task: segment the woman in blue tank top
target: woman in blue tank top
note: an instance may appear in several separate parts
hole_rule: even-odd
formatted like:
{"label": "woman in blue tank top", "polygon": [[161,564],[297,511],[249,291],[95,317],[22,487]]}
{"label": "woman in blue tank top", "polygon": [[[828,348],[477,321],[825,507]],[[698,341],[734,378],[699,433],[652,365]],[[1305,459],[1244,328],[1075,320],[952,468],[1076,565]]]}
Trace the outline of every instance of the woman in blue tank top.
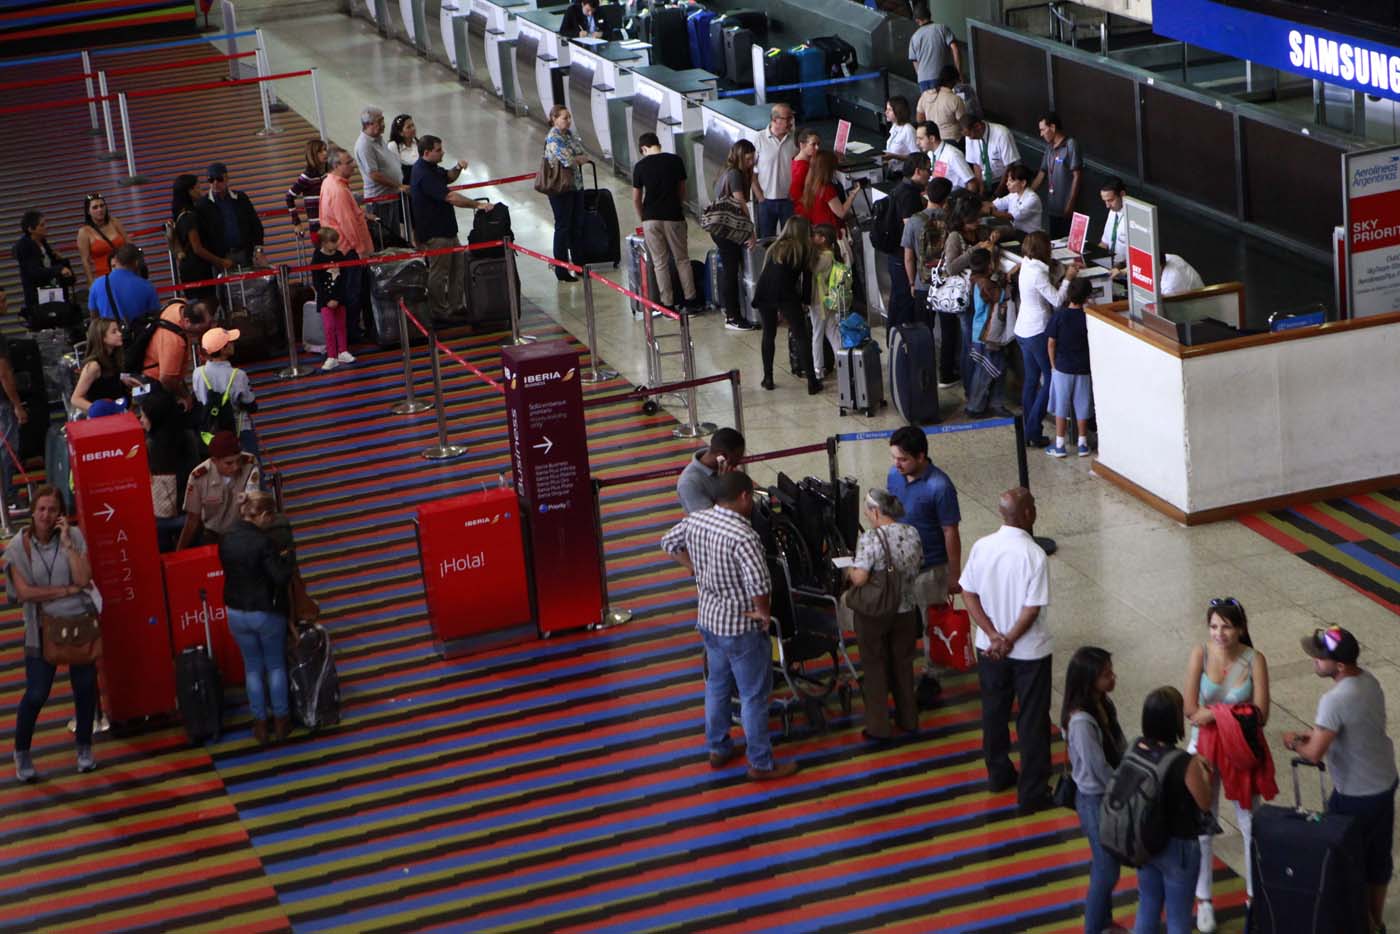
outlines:
{"label": "woman in blue tank top", "polygon": [[[1261,728],[1267,720],[1270,706],[1268,671],[1265,656],[1253,648],[1244,608],[1234,597],[1212,599],[1206,615],[1209,632],[1208,642],[1192,649],[1184,691],[1184,709],[1191,726],[1189,751],[1195,754],[1199,728],[1215,721],[1210,705],[1251,703],[1258,708]],[[1196,886],[1197,908],[1197,928],[1204,934],[1216,931],[1211,892],[1213,837],[1207,833],[1199,838],[1202,859]],[[1236,804],[1237,821],[1244,843],[1247,898],[1252,898],[1252,873],[1250,869],[1250,850],[1252,843],[1252,811]],[[1219,818],[1221,788],[1219,772],[1215,770],[1212,787],[1212,817]]]}

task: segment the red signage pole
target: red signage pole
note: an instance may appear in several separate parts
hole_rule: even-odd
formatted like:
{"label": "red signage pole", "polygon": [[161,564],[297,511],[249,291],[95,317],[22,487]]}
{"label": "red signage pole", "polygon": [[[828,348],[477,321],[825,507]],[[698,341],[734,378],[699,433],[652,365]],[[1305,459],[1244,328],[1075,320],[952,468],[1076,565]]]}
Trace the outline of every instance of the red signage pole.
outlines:
{"label": "red signage pole", "polygon": [[70,423],[66,429],[80,526],[87,541],[95,581],[105,604],[100,618],[104,653],[100,663],[110,719],[118,722],[174,712],[176,691],[144,432],[133,414],[124,414]]}
{"label": "red signage pole", "polygon": [[426,504],[418,508],[416,523],[429,618],[440,654],[449,657],[530,640],[535,636],[519,502],[514,488],[484,490]]}
{"label": "red signage pole", "polygon": [[538,626],[541,635],[600,623],[603,601],[597,557],[600,547],[593,520],[590,473],[578,353],[563,341],[551,341],[502,347],[510,443],[517,488],[527,517]]}

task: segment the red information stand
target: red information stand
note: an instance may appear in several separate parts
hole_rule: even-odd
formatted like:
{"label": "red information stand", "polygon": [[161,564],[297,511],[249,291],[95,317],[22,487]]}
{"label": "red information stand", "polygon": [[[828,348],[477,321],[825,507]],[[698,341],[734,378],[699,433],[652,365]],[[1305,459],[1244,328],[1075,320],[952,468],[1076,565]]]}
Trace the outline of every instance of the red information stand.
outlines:
{"label": "red information stand", "polygon": [[144,433],[134,415],[124,414],[70,423],[66,429],[80,526],[87,542],[95,580],[105,602],[100,621],[103,637],[102,676],[110,719],[117,722],[174,712],[176,694]]}
{"label": "red information stand", "polygon": [[446,658],[535,638],[518,497],[513,489],[492,489],[421,505],[416,513],[420,553],[429,617],[438,649]]}
{"label": "red information stand", "polygon": [[[206,604],[214,656],[224,687],[244,683],[244,671],[241,653],[229,632],[226,608],[224,602],[224,575],[215,544],[162,555],[172,654],[176,657],[187,648],[205,645],[206,637],[205,628]],[[201,600],[201,590],[206,598]]]}
{"label": "red information stand", "polygon": [[517,487],[526,513],[538,626],[541,634],[579,628],[601,621],[603,598],[598,564],[599,544],[595,526],[578,353],[562,340],[502,347],[511,452]]}

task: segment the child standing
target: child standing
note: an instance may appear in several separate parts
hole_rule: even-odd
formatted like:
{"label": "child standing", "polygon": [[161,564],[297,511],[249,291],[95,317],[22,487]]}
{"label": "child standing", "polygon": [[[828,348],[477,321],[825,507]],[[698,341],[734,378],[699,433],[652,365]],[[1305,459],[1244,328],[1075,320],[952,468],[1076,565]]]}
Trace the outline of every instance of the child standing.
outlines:
{"label": "child standing", "polygon": [[1056,420],[1056,441],[1046,452],[1050,456],[1060,458],[1067,456],[1065,445],[1066,428],[1070,417],[1075,417],[1078,440],[1078,457],[1088,457],[1091,453],[1087,437],[1088,421],[1093,415],[1093,404],[1087,324],[1083,306],[1093,290],[1089,280],[1076,278],[1069,285],[1066,296],[1067,304],[1054,313],[1047,328],[1048,352],[1052,367],[1050,406]]}
{"label": "child standing", "polygon": [[195,369],[192,379],[194,395],[201,408],[201,440],[206,447],[214,435],[222,429],[238,434],[241,450],[254,455],[258,453],[257,439],[249,415],[258,408],[246,373],[232,365],[236,342],[240,336],[240,331],[213,327],[202,336],[201,344],[208,361]]}
{"label": "child standing", "polygon": [[[326,358],[322,366],[323,371],[331,371],[342,363],[354,363],[356,358],[348,352],[346,322],[345,296],[346,281],[337,265],[313,271],[313,283],[326,341]],[[313,265],[335,264],[345,260],[345,254],[339,250],[339,234],[334,228],[322,226],[319,233],[320,243],[312,258]]]}
{"label": "child standing", "polygon": [[812,242],[817,254],[814,276],[813,301],[810,307],[813,362],[818,380],[823,378],[825,358],[824,343],[829,343],[835,356],[840,354],[842,345],[839,325],[849,311],[851,303],[851,269],[837,257],[835,252],[838,236],[834,226],[820,223],[812,228]]}

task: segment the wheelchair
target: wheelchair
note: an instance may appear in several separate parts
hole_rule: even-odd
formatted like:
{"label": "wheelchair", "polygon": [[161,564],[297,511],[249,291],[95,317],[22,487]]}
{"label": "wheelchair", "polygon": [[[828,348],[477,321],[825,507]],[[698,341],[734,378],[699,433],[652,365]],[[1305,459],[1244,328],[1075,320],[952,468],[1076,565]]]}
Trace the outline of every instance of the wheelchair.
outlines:
{"label": "wheelchair", "polygon": [[826,728],[825,701],[835,692],[844,715],[850,716],[853,696],[859,685],[859,677],[849,655],[837,614],[837,597],[825,591],[795,586],[785,556],[781,553],[767,555],[768,567],[772,583],[770,618],[770,633],[774,647],[773,672],[775,687],[780,677],[788,690],[787,696],[777,698],[773,703],[778,709],[785,737],[790,735],[795,710],[801,710],[814,731],[824,732]]}

